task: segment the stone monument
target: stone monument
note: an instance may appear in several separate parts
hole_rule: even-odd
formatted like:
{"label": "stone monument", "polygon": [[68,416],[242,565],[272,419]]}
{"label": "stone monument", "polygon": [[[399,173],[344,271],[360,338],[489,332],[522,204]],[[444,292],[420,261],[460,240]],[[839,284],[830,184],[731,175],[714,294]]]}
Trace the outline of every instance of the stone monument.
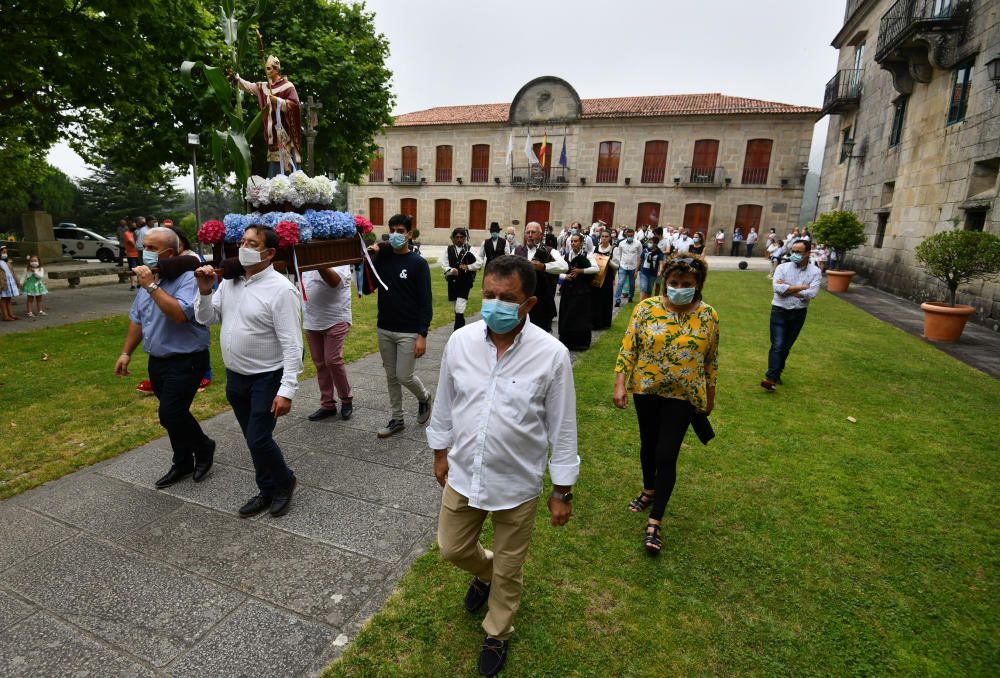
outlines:
{"label": "stone monument", "polygon": [[51,214],[38,210],[31,210],[21,214],[23,239],[18,245],[18,253],[22,258],[33,254],[37,255],[43,264],[62,260],[63,256],[62,245],[55,239]]}

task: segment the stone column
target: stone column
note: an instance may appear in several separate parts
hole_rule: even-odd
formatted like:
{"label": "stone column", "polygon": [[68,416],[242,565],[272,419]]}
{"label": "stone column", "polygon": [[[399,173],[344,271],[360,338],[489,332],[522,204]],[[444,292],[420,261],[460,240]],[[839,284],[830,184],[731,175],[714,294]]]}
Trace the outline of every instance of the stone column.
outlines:
{"label": "stone column", "polygon": [[41,211],[28,211],[21,214],[21,220],[24,239],[19,243],[19,256],[26,257],[32,254],[37,255],[43,264],[63,260],[62,245],[54,237],[52,218],[48,213]]}

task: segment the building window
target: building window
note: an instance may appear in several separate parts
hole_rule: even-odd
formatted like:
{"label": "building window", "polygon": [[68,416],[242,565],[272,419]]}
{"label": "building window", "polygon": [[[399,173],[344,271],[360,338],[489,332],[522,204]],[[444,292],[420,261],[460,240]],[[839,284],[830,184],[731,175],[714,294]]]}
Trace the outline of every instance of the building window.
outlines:
{"label": "building window", "polygon": [[486,226],[487,200],[476,199],[469,202],[469,214],[468,225],[470,229],[485,230]]}
{"label": "building window", "polygon": [[847,127],[842,132],[841,149],[839,162],[842,163],[846,160],[849,154],[847,141],[848,143],[851,139],[851,128]]}
{"label": "building window", "polygon": [[621,149],[621,142],[613,141],[602,141],[599,146],[599,151],[597,172],[595,182],[598,183],[617,183]]}
{"label": "building window", "polygon": [[691,203],[686,205],[683,218],[683,226],[689,229],[689,233],[701,232],[706,233],[708,229],[711,210],[711,205],[702,203]]}
{"label": "building window", "polygon": [[663,183],[665,177],[665,173],[668,151],[668,142],[663,140],[646,141],[645,147],[641,180],[642,183]]}
{"label": "building window", "polygon": [[908,98],[908,96],[901,96],[894,102],[894,110],[889,142],[889,148],[897,146],[901,141]]}
{"label": "building window", "polygon": [[451,228],[451,200],[447,199],[436,199],[434,203],[434,228]]}
{"label": "building window", "polygon": [[771,139],[750,139],[747,144],[742,180],[742,184],[758,185],[767,183],[769,167],[773,143]]}
{"label": "building window", "polygon": [[533,150],[535,157],[539,163],[544,159],[544,175],[546,178],[550,177],[552,164],[552,142],[546,143],[544,157],[542,157],[542,146],[541,142],[533,143]]}
{"label": "building window", "polygon": [[369,218],[373,225],[381,226],[385,225],[384,216],[384,202],[382,198],[369,198]]}
{"label": "building window", "polygon": [[401,170],[400,183],[416,183],[417,179],[418,159],[416,146],[404,146],[401,150]]}
{"label": "building window", "polygon": [[543,226],[548,223],[550,211],[550,203],[546,200],[531,200],[526,202],[526,208],[525,223],[536,222]]}
{"label": "building window", "polygon": [[490,146],[487,144],[476,144],[472,146],[471,169],[471,175],[470,180],[474,183],[482,183],[487,182],[489,177],[490,155]]}
{"label": "building window", "polygon": [[874,241],[874,248],[882,248],[888,221],[889,215],[888,213],[881,213],[877,215],[877,228]]}
{"label": "building window", "polygon": [[970,210],[966,212],[965,227],[964,225],[965,230],[974,231],[983,231],[985,227],[986,215],[987,214],[986,210]]}
{"label": "building window", "polygon": [[375,157],[371,161],[369,176],[369,182],[384,182],[384,147],[379,146]]}
{"label": "building window", "polygon": [[592,222],[603,221],[609,227],[613,226],[614,222],[614,217],[615,203],[608,201],[599,201],[594,203],[592,215]]}
{"label": "building window", "polygon": [[[734,227],[739,227],[745,239],[751,228],[755,229],[759,233],[763,209],[761,205],[743,204],[737,207],[735,222]],[[709,234],[705,233],[706,241]]]}
{"label": "building window", "polygon": [[951,95],[947,118],[948,125],[963,121],[966,115],[969,95],[971,87],[972,62],[958,67],[953,71]]}
{"label": "building window", "polygon": [[404,198],[400,200],[400,214],[407,215],[412,218],[412,228],[417,228],[417,200],[414,198]]}
{"label": "building window", "polygon": [[695,142],[689,181],[693,183],[715,183],[716,179],[719,141],[714,139],[703,139]]}
{"label": "building window", "polygon": [[641,202],[638,206],[635,224],[636,228],[641,227],[645,228],[650,226],[654,227],[658,226],[658,221],[661,207],[660,203],[654,202]]}
{"label": "building window", "polygon": [[446,183],[452,181],[452,170],[453,148],[451,145],[441,145],[436,147],[435,177],[435,181]]}

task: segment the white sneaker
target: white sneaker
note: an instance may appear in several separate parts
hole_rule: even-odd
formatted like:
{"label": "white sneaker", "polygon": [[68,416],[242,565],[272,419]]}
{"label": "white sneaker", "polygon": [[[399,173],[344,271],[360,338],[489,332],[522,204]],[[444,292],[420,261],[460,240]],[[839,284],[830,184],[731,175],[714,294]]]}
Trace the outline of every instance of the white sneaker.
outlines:
{"label": "white sneaker", "polygon": [[44,310],[40,310],[38,314],[42,316],[47,316],[47,314]]}
{"label": "white sneaker", "polygon": [[35,316],[34,312],[28,311],[27,314],[28,317],[30,317],[34,318]]}

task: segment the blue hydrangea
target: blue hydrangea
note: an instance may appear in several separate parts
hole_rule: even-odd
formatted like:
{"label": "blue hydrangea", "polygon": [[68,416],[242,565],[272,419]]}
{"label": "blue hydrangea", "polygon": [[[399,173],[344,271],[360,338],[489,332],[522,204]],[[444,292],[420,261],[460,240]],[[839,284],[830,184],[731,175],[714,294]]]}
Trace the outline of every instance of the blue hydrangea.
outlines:
{"label": "blue hydrangea", "polygon": [[225,235],[224,239],[226,243],[238,243],[242,240],[246,226],[248,225],[246,216],[241,214],[232,213],[226,215],[223,220],[225,231]]}
{"label": "blue hydrangea", "polygon": [[265,226],[266,224],[265,216],[258,212],[253,212],[245,216],[245,226]]}
{"label": "blue hydrangea", "polygon": [[310,210],[305,211],[305,217],[312,231],[312,237],[316,239],[328,239],[338,237],[334,235],[335,228],[334,223],[334,212],[329,210]]}
{"label": "blue hydrangea", "polygon": [[280,213],[279,223],[286,221],[294,223],[298,226],[299,232],[299,242],[303,243],[308,242],[313,239],[313,231],[306,217],[301,214],[293,212]]}
{"label": "blue hydrangea", "polygon": [[264,225],[273,230],[282,219],[284,213],[276,211],[265,213],[263,216]]}
{"label": "blue hydrangea", "polygon": [[348,237],[350,230],[355,228],[353,216],[349,212],[333,211],[334,229],[334,238],[341,238]]}

